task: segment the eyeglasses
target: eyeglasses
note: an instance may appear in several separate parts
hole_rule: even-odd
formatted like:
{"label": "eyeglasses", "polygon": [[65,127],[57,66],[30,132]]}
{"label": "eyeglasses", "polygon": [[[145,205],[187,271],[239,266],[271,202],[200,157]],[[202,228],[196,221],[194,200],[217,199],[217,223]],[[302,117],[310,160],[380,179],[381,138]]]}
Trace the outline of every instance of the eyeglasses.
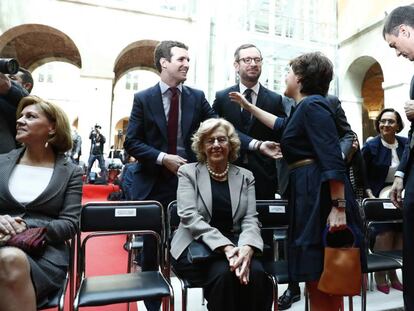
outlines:
{"label": "eyeglasses", "polygon": [[397,122],[395,120],[391,119],[381,119],[379,122],[379,123],[384,125],[388,123],[389,125],[393,125]]}
{"label": "eyeglasses", "polygon": [[228,138],[224,136],[221,136],[217,137],[213,137],[206,139],[205,144],[205,145],[210,146],[214,145],[216,142],[216,140],[219,145],[223,145],[227,143],[228,142]]}
{"label": "eyeglasses", "polygon": [[242,61],[246,64],[251,64],[252,60],[253,62],[254,60],[255,64],[261,64],[262,62],[262,58],[258,57],[254,58],[248,57],[244,58],[240,58],[239,61],[241,60]]}

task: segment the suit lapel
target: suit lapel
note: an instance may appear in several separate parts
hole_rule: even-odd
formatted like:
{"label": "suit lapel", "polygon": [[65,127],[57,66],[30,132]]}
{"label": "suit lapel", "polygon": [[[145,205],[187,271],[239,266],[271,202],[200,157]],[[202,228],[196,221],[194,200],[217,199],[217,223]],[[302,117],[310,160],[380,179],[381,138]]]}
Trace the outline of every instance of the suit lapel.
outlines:
{"label": "suit lapel", "polygon": [[211,185],[210,176],[207,170],[207,168],[205,164],[199,164],[198,166],[198,170],[197,185],[200,196],[205,205],[206,208],[211,218],[212,214],[212,200]]}
{"label": "suit lapel", "polygon": [[152,112],[154,120],[160,129],[161,132],[165,140],[167,140],[167,122],[164,109],[161,91],[159,84],[156,84],[150,91],[149,95],[150,99],[148,102],[148,107],[151,112]]}
{"label": "suit lapel", "polygon": [[232,216],[234,217],[236,213],[239,206],[240,198],[242,187],[243,179],[243,175],[239,173],[239,169],[235,166],[234,165],[230,165],[228,176],[228,179],[230,195],[232,207]]}
{"label": "suit lapel", "polygon": [[182,90],[181,101],[181,119],[182,137],[184,141],[185,139],[189,133],[193,118],[194,112],[195,107],[193,97],[194,97],[187,87],[183,86]]}
{"label": "suit lapel", "polygon": [[[231,102],[230,97],[229,99],[228,95],[226,99],[228,104],[226,105],[228,110],[227,116],[232,116],[232,117],[235,122],[234,126],[237,128],[243,128],[244,124],[243,126],[241,115],[241,109],[239,105]],[[240,92],[240,89],[238,84],[231,87],[228,92]]]}

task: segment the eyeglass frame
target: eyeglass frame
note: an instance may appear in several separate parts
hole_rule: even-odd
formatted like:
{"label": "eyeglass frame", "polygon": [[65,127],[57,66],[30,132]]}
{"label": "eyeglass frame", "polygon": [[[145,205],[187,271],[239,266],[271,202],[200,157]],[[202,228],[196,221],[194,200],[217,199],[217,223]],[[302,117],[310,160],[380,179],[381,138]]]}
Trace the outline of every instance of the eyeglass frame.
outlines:
{"label": "eyeglass frame", "polygon": [[243,63],[248,64],[248,65],[252,63],[253,60],[255,63],[256,64],[262,64],[263,58],[261,57],[243,57],[245,58],[240,58],[237,60],[238,62],[243,61]]}
{"label": "eyeglass frame", "polygon": [[205,140],[204,143],[207,146],[212,146],[217,142],[220,146],[224,145],[229,142],[229,138],[225,136],[220,136],[216,137],[211,137]]}
{"label": "eyeglass frame", "polygon": [[388,124],[391,125],[397,124],[397,120],[389,119],[380,119],[379,122],[380,124],[384,125]]}

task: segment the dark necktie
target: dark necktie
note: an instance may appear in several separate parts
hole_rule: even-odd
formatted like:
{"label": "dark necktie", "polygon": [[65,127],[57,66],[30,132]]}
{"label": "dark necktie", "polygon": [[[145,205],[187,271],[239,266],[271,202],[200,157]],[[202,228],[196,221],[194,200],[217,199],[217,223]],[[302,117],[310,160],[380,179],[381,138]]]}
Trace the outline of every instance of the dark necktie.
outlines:
{"label": "dark necktie", "polygon": [[[244,109],[242,109],[241,114],[242,124],[245,131],[247,131],[251,119],[251,115],[250,112]],[[244,93],[244,95],[246,99],[249,103],[252,103],[252,94],[253,90],[251,89],[246,89]]]}
{"label": "dark necktie", "polygon": [[178,120],[178,112],[179,96],[179,92],[177,88],[169,88],[169,89],[171,93],[170,104],[170,108],[168,116],[168,153],[171,154],[176,154],[177,152],[177,142]]}

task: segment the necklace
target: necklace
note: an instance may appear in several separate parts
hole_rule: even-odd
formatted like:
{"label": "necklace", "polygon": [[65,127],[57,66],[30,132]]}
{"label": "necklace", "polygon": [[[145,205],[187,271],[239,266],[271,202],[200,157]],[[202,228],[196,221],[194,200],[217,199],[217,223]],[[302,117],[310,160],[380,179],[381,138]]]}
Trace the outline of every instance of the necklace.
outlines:
{"label": "necklace", "polygon": [[206,166],[208,171],[210,175],[216,178],[221,178],[225,177],[228,173],[229,167],[229,162],[227,162],[227,165],[224,171],[221,173],[214,172],[210,167],[208,163],[206,163]]}

